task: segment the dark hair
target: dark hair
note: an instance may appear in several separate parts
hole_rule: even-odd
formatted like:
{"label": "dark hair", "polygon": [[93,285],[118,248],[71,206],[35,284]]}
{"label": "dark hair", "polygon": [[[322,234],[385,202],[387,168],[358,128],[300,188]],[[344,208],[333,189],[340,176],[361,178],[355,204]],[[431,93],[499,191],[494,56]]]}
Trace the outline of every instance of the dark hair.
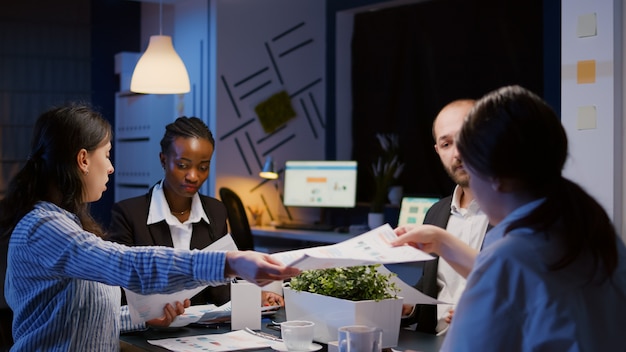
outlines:
{"label": "dark hair", "polygon": [[64,209],[77,215],[82,223],[83,228],[98,235],[102,235],[102,230],[89,213],[89,205],[83,201],[85,192],[81,174],[77,164],[76,156],[81,149],[92,151],[111,140],[112,136],[111,126],[100,114],[85,104],[73,103],[68,105],[52,109],[42,114],[35,123],[30,152],[27,162],[9,183],[7,194],[0,202],[0,237],[7,240],[18,221],[32,209],[37,201],[46,200],[51,201],[51,189],[56,189],[61,197],[59,206]]}
{"label": "dark hair", "polygon": [[215,141],[213,136],[207,125],[200,119],[196,117],[191,117],[181,116],[174,121],[174,122],[167,125],[165,133],[160,143],[162,153],[167,154],[171,147],[174,139],[178,137],[191,138],[199,138],[208,140],[215,147]]}
{"label": "dark hair", "polygon": [[601,264],[608,276],[615,270],[617,263],[617,234],[608,216],[599,203],[576,184],[562,177],[561,173],[567,157],[568,144],[566,134],[556,113],[540,98],[531,92],[519,86],[508,86],[489,93],[479,100],[471,111],[458,136],[457,147],[464,163],[481,175],[499,178],[511,178],[521,183],[522,187],[536,197],[547,198],[542,204],[525,217],[510,224],[506,231],[521,227],[527,227],[557,235],[564,246],[563,256],[549,266],[553,270],[564,268],[585,252],[590,253],[596,267]]}

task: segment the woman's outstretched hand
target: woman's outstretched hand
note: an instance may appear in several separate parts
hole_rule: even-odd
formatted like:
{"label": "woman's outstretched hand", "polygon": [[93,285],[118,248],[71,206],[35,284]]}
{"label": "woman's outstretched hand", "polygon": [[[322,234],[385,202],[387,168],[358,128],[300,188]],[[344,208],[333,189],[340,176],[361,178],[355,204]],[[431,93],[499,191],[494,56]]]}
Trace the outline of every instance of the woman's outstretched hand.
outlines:
{"label": "woman's outstretched hand", "polygon": [[183,303],[177,301],[175,307],[168,303],[164,308],[164,316],[160,318],[156,318],[148,321],[146,323],[147,326],[163,327],[168,327],[175,320],[178,315],[184,314],[185,308],[189,307],[191,303],[189,299],[185,299]]}
{"label": "woman's outstretched hand", "polygon": [[267,254],[253,251],[229,251],[226,256],[226,261],[225,276],[230,277],[238,277],[261,286],[268,284],[272,281],[279,281],[296,276],[300,273],[299,269],[292,267],[287,267],[282,263]]}

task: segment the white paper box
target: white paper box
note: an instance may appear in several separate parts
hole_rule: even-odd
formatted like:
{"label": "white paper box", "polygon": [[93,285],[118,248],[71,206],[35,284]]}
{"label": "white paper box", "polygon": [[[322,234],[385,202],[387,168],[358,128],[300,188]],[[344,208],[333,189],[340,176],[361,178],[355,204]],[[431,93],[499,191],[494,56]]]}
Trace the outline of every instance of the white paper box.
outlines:
{"label": "white paper box", "polygon": [[338,327],[350,325],[364,325],[377,327],[383,329],[383,348],[392,347],[397,345],[400,327],[403,298],[382,300],[377,302],[373,300],[361,301],[352,301],[306,292],[297,292],[285,286],[284,293],[286,316],[287,320],[309,320],[315,323],[314,341],[325,343],[338,340]]}
{"label": "white paper box", "polygon": [[261,288],[253,283],[242,280],[231,283],[231,305],[232,309],[231,316],[231,330],[239,330],[247,327],[254,330],[261,330],[261,311],[260,307],[261,303]]}

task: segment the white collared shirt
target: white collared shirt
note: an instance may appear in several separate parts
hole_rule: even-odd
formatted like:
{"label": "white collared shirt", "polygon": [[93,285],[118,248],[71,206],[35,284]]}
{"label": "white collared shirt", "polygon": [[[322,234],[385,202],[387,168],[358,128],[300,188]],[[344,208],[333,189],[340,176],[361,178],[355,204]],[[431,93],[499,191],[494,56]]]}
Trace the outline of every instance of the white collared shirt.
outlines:
{"label": "white collared shirt", "polygon": [[174,248],[190,249],[193,224],[204,220],[208,225],[210,223],[201,203],[199,195],[197,193],[193,195],[189,218],[185,221],[181,223],[171,212],[163,191],[163,180],[153,188],[147,221],[147,225],[153,224],[165,220],[169,226]]}
{"label": "white collared shirt", "polygon": [[[473,199],[467,208],[461,208],[460,204],[460,200],[462,189],[457,185],[452,196],[451,211],[446,230],[476,250],[480,250],[488,225],[488,218],[480,209],[478,203]],[[445,320],[450,309],[454,308],[466,286],[466,279],[457,273],[443,258],[439,258],[437,279],[438,285],[441,289],[438,296],[438,300],[453,303],[449,305],[440,303],[437,307],[437,316],[438,322],[436,328],[437,333],[444,333],[448,326]]]}

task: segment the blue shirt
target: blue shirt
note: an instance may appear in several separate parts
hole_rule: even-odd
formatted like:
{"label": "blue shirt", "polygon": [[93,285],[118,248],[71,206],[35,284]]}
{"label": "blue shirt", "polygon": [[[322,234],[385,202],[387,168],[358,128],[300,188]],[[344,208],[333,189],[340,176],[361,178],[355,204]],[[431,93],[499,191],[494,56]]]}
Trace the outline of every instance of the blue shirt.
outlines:
{"label": "blue shirt", "polygon": [[11,236],[7,261],[5,297],[14,314],[13,325],[14,350],[97,351],[119,351],[120,311],[120,286],[142,294],[169,293],[202,285],[219,285],[227,282],[224,273],[226,252],[217,252],[180,250],[166,247],[129,247],[106,241],[83,229],[77,216],[58,207],[52,203],[40,202],[18,223]]}
{"label": "blue shirt", "polygon": [[[541,203],[540,199],[521,207],[509,215],[486,235],[484,248],[478,255],[473,269],[468,278],[466,288],[455,311],[450,328],[446,336],[442,350],[458,352],[469,351],[626,351],[626,339],[624,335],[626,323],[626,250],[621,239],[616,238],[618,250],[618,266],[611,277],[602,281],[590,277],[593,266],[589,253],[584,253],[567,267],[552,271],[548,266],[560,258],[563,252],[563,246],[559,244],[558,236],[551,236],[525,228],[517,228],[505,234],[505,229],[514,220],[521,218]],[[593,273],[601,273],[599,268]]]}

